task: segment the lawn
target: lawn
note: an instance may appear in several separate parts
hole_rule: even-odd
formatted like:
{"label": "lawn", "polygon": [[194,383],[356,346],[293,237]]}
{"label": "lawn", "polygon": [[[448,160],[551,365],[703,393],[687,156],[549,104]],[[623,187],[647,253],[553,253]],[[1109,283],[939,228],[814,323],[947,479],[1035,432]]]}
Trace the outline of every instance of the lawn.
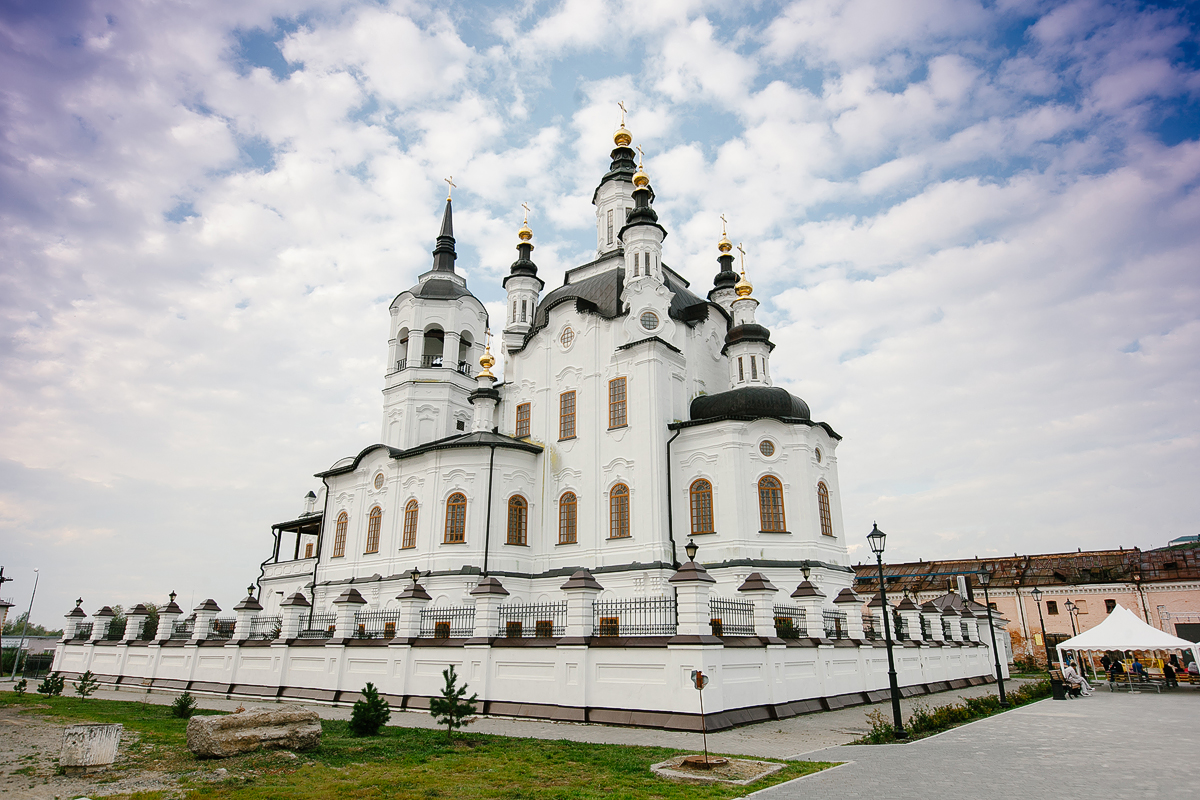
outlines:
{"label": "lawn", "polygon": [[[674,749],[511,738],[464,732],[448,743],[444,731],[387,726],[378,737],[356,738],[343,721],[324,721],[320,748],[291,756],[273,751],[220,760],[197,760],[186,750],[185,721],[172,717],[169,707],[129,702],[28,695],[19,699],[7,693],[0,703],[24,706],[54,722],[120,722],[139,737],[130,750],[129,767],[177,774],[190,800],[224,799],[251,800],[325,800],[392,798],[525,798],[540,800],[621,800],[707,798],[731,798],[831,766],[820,762],[789,762],[785,769],[750,786],[677,784],[654,776],[648,766],[684,751]],[[155,792],[134,795],[135,800],[158,800],[165,795]],[[223,780],[213,780],[219,767],[229,771]]]}

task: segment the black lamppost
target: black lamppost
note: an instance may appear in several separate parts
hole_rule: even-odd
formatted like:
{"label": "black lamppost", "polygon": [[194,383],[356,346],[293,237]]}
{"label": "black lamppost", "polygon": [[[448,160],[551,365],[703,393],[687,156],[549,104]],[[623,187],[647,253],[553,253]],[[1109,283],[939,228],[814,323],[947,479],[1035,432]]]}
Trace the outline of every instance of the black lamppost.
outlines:
{"label": "black lamppost", "polygon": [[1039,614],[1039,622],[1043,639],[1047,660],[1047,670],[1053,669],[1053,660],[1048,639],[1046,635],[1040,600],[1042,592],[1035,587],[1031,592],[1031,596],[1035,601]]}
{"label": "black lamppost", "polygon": [[1078,635],[1075,616],[1076,616],[1079,607],[1069,599],[1065,602],[1065,606],[1068,611],[1072,629],[1072,638]]}
{"label": "black lamppost", "polygon": [[991,578],[991,573],[985,566],[978,574],[979,583],[983,587],[985,596],[985,604],[987,608],[988,624],[995,664],[996,675],[999,692],[1000,705],[1004,708],[1008,705],[1005,692],[1002,670],[993,619],[993,613],[988,590]]}
{"label": "black lamppost", "polygon": [[885,580],[882,562],[882,553],[884,552],[886,535],[873,522],[873,531],[867,536],[872,552],[876,555],[879,573],[881,602],[884,625],[884,634],[889,666],[889,678],[895,735],[897,739],[906,739],[907,735],[902,724],[902,717],[899,699],[900,695],[898,686],[897,675],[894,664],[893,647],[889,621],[889,612],[886,595]]}

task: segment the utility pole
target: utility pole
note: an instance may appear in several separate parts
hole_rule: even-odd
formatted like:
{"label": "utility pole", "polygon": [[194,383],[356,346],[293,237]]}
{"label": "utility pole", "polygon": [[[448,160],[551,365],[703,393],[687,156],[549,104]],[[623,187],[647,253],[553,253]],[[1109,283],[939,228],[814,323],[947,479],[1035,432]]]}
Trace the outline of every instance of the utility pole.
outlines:
{"label": "utility pole", "polygon": [[23,626],[19,644],[14,657],[14,667],[11,680],[15,681],[21,653],[25,639],[25,634],[27,630],[37,589],[39,574],[38,568],[34,568],[35,580],[31,595],[30,601]]}

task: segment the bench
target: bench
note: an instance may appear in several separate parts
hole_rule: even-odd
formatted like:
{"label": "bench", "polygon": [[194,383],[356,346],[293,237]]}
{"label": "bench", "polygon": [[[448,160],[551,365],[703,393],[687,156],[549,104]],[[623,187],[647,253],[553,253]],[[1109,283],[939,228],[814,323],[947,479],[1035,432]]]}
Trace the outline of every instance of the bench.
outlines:
{"label": "bench", "polygon": [[1108,683],[1110,691],[1126,690],[1128,691],[1139,690],[1148,690],[1152,688],[1155,692],[1161,692],[1165,685],[1165,680],[1153,680],[1149,678],[1126,674],[1117,677],[1115,681],[1110,679]]}

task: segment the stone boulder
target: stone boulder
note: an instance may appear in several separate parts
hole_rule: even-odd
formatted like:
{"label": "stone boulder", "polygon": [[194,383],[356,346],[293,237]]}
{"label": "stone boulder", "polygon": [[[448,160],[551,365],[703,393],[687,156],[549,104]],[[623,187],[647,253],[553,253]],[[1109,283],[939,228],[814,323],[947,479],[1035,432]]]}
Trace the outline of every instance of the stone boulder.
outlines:
{"label": "stone boulder", "polygon": [[264,749],[307,750],[319,745],[322,728],[317,712],[305,709],[277,708],[252,708],[235,714],[216,716],[192,716],[187,725],[187,742],[189,750],[199,758],[222,758]]}

